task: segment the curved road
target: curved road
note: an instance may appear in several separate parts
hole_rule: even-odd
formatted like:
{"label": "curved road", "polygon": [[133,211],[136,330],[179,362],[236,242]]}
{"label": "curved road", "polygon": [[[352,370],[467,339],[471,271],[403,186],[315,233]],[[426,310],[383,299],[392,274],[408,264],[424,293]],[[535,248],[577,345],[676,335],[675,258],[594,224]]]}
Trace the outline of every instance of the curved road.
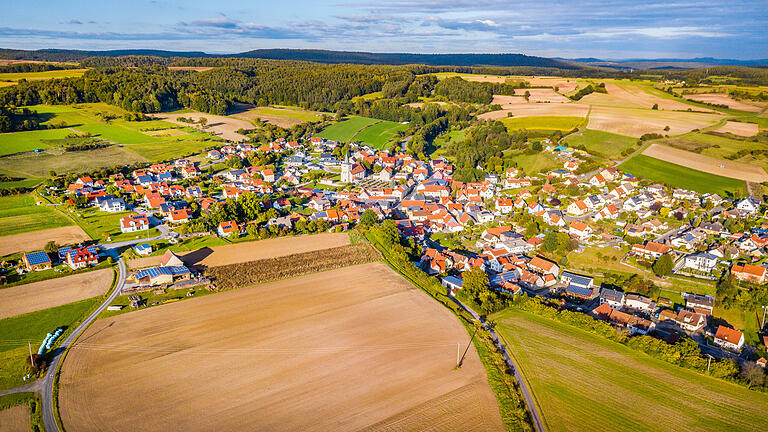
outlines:
{"label": "curved road", "polygon": [[[57,353],[51,362],[44,378],[42,378],[42,407],[45,430],[48,432],[60,432],[55,419],[55,411],[53,405],[53,391],[56,371],[63,358],[63,354],[66,350],[79,336],[108,306],[120,293],[125,283],[127,272],[126,266],[122,258],[118,256],[117,260],[118,268],[118,276],[113,290],[101,305],[78,326],[64,341],[57,350]],[[117,252],[116,249],[111,249],[107,252]]]}
{"label": "curved road", "polygon": [[507,348],[497,334],[494,329],[473,310],[454,297],[449,296],[452,300],[465,310],[472,315],[475,320],[479,321],[490,334],[495,343],[503,355],[507,364],[513,372],[531,416],[533,425],[536,432],[546,432],[546,427],[538,410],[538,406],[533,398],[532,394],[529,389],[520,369],[509,354]]}

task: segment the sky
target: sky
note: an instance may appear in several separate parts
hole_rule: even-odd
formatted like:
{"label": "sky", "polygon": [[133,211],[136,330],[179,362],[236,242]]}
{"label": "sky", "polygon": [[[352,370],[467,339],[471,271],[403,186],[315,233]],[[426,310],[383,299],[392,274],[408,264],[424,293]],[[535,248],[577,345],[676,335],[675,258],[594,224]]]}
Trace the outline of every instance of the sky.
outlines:
{"label": "sky", "polygon": [[101,0],[1,0],[3,13],[0,17],[0,47],[20,49],[54,48],[95,50],[112,49],[156,49],[218,53],[234,53],[263,48],[295,48],[382,52],[434,53],[510,53],[569,58],[593,57],[605,59],[710,57],[736,59],[768,59],[768,0],[699,1],[695,0],[594,0],[572,1],[530,0],[511,1],[489,0],[376,0],[346,0],[199,1],[130,0],[118,2]]}

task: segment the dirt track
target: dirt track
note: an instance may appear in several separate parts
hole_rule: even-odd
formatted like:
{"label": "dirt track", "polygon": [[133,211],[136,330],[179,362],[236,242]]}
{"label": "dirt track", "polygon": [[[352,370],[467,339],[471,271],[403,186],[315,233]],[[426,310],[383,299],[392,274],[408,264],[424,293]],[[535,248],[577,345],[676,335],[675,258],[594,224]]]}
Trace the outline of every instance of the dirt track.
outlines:
{"label": "dirt track", "polygon": [[393,430],[504,430],[495,398],[487,383],[485,372],[474,349],[470,350],[462,368],[455,371],[457,341],[465,347],[469,336],[453,315],[381,263],[371,263],[230,291],[96,321],[72,348],[62,370],[59,395],[62,420],[68,430],[87,431],[174,430],[197,431],[220,430],[300,431]]}
{"label": "dirt track", "polygon": [[744,136],[748,137],[756,135],[759,131],[759,126],[755,123],[749,123],[729,121],[726,124],[716,130],[717,132],[730,133],[735,135]]}
{"label": "dirt track", "polygon": [[[206,248],[190,252],[181,252],[177,253],[187,265],[203,265],[211,267],[277,257],[335,247],[342,246],[350,244],[349,237],[346,233],[323,233],[323,234],[299,236],[295,237],[285,237]],[[139,268],[160,265],[161,255],[131,260],[126,263],[132,268]]]}
{"label": "dirt track", "polygon": [[696,170],[727,177],[758,183],[768,181],[768,174],[763,169],[759,167],[722,159],[718,159],[657,144],[653,144],[641,153],[651,157],[673,163]]}
{"label": "dirt track", "polygon": [[8,409],[0,410],[0,430],[4,432],[29,432],[31,427],[29,407],[25,402],[25,404],[14,406]]}
{"label": "dirt track", "polygon": [[91,239],[79,226],[67,226],[63,227],[24,233],[0,237],[0,256],[4,256],[10,254],[23,251],[30,251],[39,250],[43,248],[45,244],[52,240],[59,244],[68,245]]}
{"label": "dirt track", "polygon": [[32,283],[4,289],[0,289],[0,319],[46,309],[94,297],[105,294],[112,283],[113,273],[112,269],[103,269],[90,272]]}

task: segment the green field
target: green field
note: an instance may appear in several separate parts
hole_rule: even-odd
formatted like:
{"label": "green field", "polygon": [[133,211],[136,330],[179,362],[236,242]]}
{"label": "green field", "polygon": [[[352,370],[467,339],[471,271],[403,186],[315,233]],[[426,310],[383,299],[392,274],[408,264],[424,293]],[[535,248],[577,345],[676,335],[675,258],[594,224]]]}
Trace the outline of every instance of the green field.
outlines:
{"label": "green field", "polygon": [[327,139],[343,142],[348,142],[352,140],[358,132],[367,126],[379,122],[380,120],[370,118],[355,116],[350,117],[350,118],[331,125],[326,128],[317,135]]}
{"label": "green field", "polygon": [[513,151],[507,151],[504,155],[504,159],[510,159],[516,162],[518,168],[522,170],[525,174],[530,175],[542,171],[546,171],[562,168],[562,162],[558,160],[550,153],[539,152],[532,154],[526,154],[525,152]]}
{"label": "green field", "polygon": [[52,208],[44,205],[36,206],[34,195],[27,194],[23,195],[0,197],[0,236],[16,234],[72,225],[70,220],[57,212]]}
{"label": "green field", "polygon": [[[67,326],[71,332],[73,326],[84,318],[94,307],[101,297],[94,298],[0,320],[0,389],[10,388],[24,384],[22,378],[27,369],[26,360],[29,354],[27,342],[31,343],[35,352],[46,335],[61,326]],[[60,340],[61,340],[69,333],[65,331]]]}
{"label": "green field", "polygon": [[394,122],[356,116],[353,116],[348,119],[331,125],[326,128],[317,135],[327,139],[343,142],[359,141],[376,148],[384,148],[387,142],[389,142],[397,131],[407,128],[407,126]]}
{"label": "green field", "polygon": [[569,131],[579,126],[585,118],[568,116],[537,116],[535,117],[513,117],[500,120],[506,127],[510,131],[514,131],[523,129],[532,130],[556,130]]}
{"label": "green field", "polygon": [[370,125],[359,132],[353,139],[369,145],[374,148],[381,149],[385,149],[387,144],[397,132],[397,131],[404,130],[409,126],[406,125],[388,121],[381,121],[381,122]]}
{"label": "green field", "polygon": [[[765,138],[737,139],[706,133],[690,133],[681,137],[669,138],[658,141],[658,143],[716,158],[723,159],[728,159],[748,164],[768,167],[768,142]],[[736,158],[732,158],[736,153],[743,150],[751,151],[758,150],[754,155],[747,155]]]}
{"label": "green field", "polygon": [[40,140],[62,139],[74,132],[65,128],[66,129],[52,129],[4,133],[0,133],[0,157],[11,154],[32,151],[36,149],[46,149],[51,147],[51,145]]}
{"label": "green field", "polygon": [[575,147],[579,147],[583,146],[589,152],[596,155],[611,157],[619,156],[625,150],[631,148],[636,145],[638,140],[634,138],[606,132],[587,129],[568,136],[564,141],[570,146]]}
{"label": "green field", "polygon": [[745,186],[744,181],[729,178],[715,175],[691,169],[639,154],[620,165],[620,169],[633,175],[656,181],[663,182],[675,187],[692,190],[703,193],[717,193],[723,195],[727,191],[731,192],[744,190]]}
{"label": "green field", "polygon": [[54,78],[59,78],[78,77],[82,76],[87,69],[68,69],[64,70],[57,70],[38,72],[8,73],[0,73],[0,81],[17,81],[21,79],[25,79],[28,81],[53,79]]}
{"label": "green field", "polygon": [[509,309],[492,316],[498,324],[497,329],[508,345],[533,393],[548,430],[553,431],[702,431],[751,431],[762,430],[768,422],[768,394],[749,390],[741,386],[706,376],[653,358],[622,345],[566,324],[524,312]]}

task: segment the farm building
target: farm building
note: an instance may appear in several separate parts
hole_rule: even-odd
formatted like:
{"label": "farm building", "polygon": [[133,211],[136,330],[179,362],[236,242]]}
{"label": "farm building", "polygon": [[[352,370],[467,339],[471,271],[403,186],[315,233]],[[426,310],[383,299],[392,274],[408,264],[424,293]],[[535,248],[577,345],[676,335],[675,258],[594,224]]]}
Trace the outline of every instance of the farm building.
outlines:
{"label": "farm building", "polygon": [[154,267],[140,271],[135,276],[136,283],[155,285],[168,284],[172,283],[176,280],[189,279],[191,272],[186,266],[164,266],[159,267]]}
{"label": "farm building", "polygon": [[168,267],[179,266],[183,266],[184,264],[180,257],[179,257],[174,253],[170,250],[167,250],[161,258],[161,266]]}
{"label": "farm building", "polygon": [[49,269],[51,268],[51,260],[47,253],[43,251],[37,251],[29,253],[23,255],[22,260],[25,267],[28,271],[35,271]]}

